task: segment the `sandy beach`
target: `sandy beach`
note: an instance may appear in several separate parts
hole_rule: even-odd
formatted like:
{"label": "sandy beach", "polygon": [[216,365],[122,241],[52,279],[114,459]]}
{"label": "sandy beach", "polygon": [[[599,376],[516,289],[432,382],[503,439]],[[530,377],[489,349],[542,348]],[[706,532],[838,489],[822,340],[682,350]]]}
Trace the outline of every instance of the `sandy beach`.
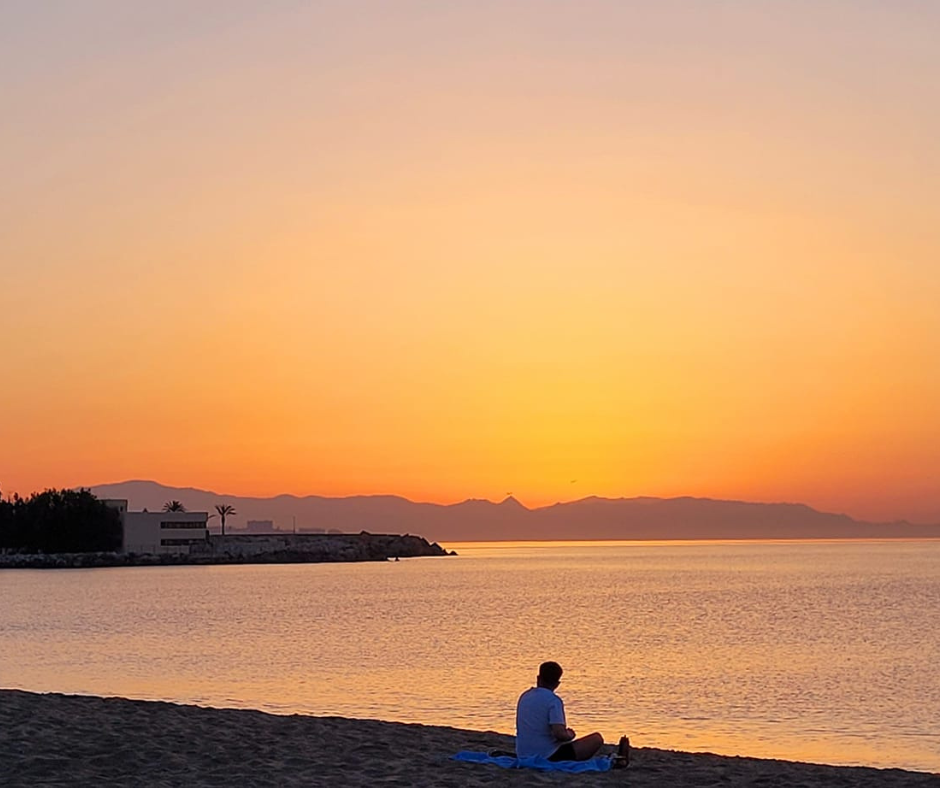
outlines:
{"label": "sandy beach", "polygon": [[367,786],[371,785],[465,787],[496,785],[535,786],[564,784],[654,786],[794,786],[798,788],[849,786],[868,788],[919,786],[940,788],[940,775],[904,771],[822,765],[636,748],[630,768],[601,774],[569,775],[544,773],[454,762],[450,756],[462,749],[512,748],[512,738],[498,733],[377,721],[295,715],[279,716],[256,711],[206,708],[166,703],[2,690],[0,694],[0,786]]}

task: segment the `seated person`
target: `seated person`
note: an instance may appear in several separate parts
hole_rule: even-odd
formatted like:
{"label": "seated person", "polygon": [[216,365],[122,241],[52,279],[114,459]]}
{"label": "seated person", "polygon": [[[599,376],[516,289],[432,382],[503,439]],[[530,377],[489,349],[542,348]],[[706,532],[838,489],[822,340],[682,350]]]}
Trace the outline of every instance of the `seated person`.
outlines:
{"label": "seated person", "polygon": [[[518,700],[516,720],[516,753],[519,758],[538,756],[554,761],[582,761],[591,759],[603,744],[603,736],[596,732],[577,739],[575,732],[567,726],[564,704],[555,691],[559,685],[563,671],[558,663],[550,661],[540,664],[536,686],[524,691]],[[625,762],[617,765],[626,765],[629,743],[624,737],[618,749],[618,757]]]}

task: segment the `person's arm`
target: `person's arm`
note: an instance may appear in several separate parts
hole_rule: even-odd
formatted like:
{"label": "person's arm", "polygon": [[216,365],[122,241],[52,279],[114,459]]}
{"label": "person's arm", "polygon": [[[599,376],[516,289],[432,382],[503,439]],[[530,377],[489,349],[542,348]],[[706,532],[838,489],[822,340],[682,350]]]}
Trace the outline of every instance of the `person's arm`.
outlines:
{"label": "person's arm", "polygon": [[550,731],[555,740],[562,743],[570,741],[575,738],[575,733],[573,729],[568,728],[566,718],[563,701],[556,696],[549,713],[549,717]]}

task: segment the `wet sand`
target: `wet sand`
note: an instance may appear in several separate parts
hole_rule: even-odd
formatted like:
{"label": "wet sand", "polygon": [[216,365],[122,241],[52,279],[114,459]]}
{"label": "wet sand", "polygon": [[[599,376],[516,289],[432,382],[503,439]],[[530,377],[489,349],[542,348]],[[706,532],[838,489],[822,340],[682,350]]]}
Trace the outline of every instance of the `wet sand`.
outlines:
{"label": "wet sand", "polygon": [[328,717],[272,715],[256,711],[205,708],[167,703],[0,690],[0,786],[226,786],[423,786],[460,787],[581,785],[588,786],[757,786],[891,788],[913,786],[940,788],[940,776],[894,769],[841,767],[741,757],[729,757],[644,748],[635,749],[629,769],[579,775],[544,773],[457,762],[449,757],[460,750],[512,749],[511,736],[441,727]]}

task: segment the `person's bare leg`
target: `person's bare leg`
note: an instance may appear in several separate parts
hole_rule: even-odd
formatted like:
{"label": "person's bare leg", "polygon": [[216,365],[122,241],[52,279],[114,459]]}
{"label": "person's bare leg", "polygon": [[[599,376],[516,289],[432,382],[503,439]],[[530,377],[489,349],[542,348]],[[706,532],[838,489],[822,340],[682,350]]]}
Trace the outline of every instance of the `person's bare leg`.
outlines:
{"label": "person's bare leg", "polygon": [[570,742],[575,755],[575,760],[581,761],[588,760],[594,756],[603,744],[603,736],[596,732]]}
{"label": "person's bare leg", "polygon": [[630,742],[628,737],[622,736],[619,741],[617,749],[612,759],[614,768],[622,768],[628,766],[630,759]]}

